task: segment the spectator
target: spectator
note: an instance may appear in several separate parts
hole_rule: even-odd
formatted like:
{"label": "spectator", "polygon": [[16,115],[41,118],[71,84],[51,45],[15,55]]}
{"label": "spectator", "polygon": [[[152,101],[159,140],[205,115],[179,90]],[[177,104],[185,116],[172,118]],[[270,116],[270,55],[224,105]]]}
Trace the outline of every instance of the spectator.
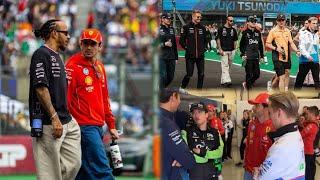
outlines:
{"label": "spectator", "polygon": [[240,144],[240,156],[241,160],[236,164],[236,166],[240,166],[244,163],[242,162],[244,158],[244,152],[246,145],[245,140],[247,137],[248,126],[250,121],[251,120],[249,116],[249,112],[248,110],[244,110],[243,113],[243,118],[241,120],[241,125],[237,125],[241,130],[242,128],[242,138]]}
{"label": "spectator", "polygon": [[317,107],[315,106],[310,106],[312,107],[308,107],[308,109],[306,113],[306,119],[303,124],[303,128],[300,132],[303,140],[304,145],[305,161],[306,164],[305,169],[305,176],[306,180],[310,180],[315,178],[316,170],[316,166],[315,161],[316,157],[314,151],[314,143],[316,139],[317,134],[319,130],[317,119],[317,118],[319,111]]}

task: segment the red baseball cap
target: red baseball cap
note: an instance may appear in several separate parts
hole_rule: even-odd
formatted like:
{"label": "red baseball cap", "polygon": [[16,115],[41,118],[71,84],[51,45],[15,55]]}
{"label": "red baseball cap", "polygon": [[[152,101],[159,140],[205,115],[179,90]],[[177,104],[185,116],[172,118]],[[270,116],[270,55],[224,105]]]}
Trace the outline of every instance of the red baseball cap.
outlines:
{"label": "red baseball cap", "polygon": [[207,106],[207,110],[210,111],[215,111],[215,106],[212,104],[208,104]]}
{"label": "red baseball cap", "polygon": [[253,100],[248,100],[248,103],[253,105],[258,104],[268,104],[269,100],[268,99],[270,95],[268,93],[264,92],[265,93],[261,93]]}
{"label": "red baseball cap", "polygon": [[92,28],[88,28],[90,29],[85,29],[82,33],[80,37],[80,41],[88,39],[86,40],[92,40],[98,43],[101,43],[102,41],[102,36],[99,30]]}

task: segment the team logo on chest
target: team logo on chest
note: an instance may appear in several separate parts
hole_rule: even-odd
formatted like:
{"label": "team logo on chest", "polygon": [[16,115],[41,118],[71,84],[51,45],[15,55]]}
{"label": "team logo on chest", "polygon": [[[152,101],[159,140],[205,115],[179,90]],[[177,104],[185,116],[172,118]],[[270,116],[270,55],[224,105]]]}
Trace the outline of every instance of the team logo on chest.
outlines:
{"label": "team logo on chest", "polygon": [[85,84],[88,86],[91,86],[93,82],[93,80],[90,76],[86,76],[85,80]]}
{"label": "team logo on chest", "polygon": [[83,74],[86,75],[90,74],[89,73],[89,70],[86,68],[83,69]]}

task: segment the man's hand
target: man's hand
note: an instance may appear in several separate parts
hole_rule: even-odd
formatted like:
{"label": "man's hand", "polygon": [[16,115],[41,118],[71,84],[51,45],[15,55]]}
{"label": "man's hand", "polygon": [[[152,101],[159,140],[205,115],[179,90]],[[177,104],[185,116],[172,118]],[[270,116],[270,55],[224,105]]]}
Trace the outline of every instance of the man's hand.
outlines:
{"label": "man's hand", "polygon": [[200,149],[198,148],[193,148],[193,152],[197,154],[200,154]]}
{"label": "man's hand", "polygon": [[225,55],[223,50],[221,49],[218,50],[218,51],[221,56],[224,56]]}
{"label": "man's hand", "polygon": [[313,58],[310,56],[309,58],[308,56],[308,61],[311,62],[313,62]]}
{"label": "man's hand", "polygon": [[119,137],[118,133],[116,129],[109,129],[109,134],[110,132],[111,137],[113,140],[118,139],[119,139]]}
{"label": "man's hand", "polygon": [[258,180],[259,172],[259,167],[254,167],[253,170],[254,168],[253,173],[253,178],[254,180]]}
{"label": "man's hand", "polygon": [[174,160],[172,164],[172,167],[181,167],[182,166],[178,161]]}
{"label": "man's hand", "polygon": [[172,43],[170,38],[169,40],[165,42],[165,46],[170,47],[172,47]]}
{"label": "man's hand", "polygon": [[285,53],[284,49],[278,47],[277,46],[275,50],[280,53],[282,54]]}
{"label": "man's hand", "polygon": [[53,132],[52,134],[54,138],[60,138],[62,136],[63,132],[63,127],[58,116],[59,115],[55,115],[55,116],[51,118],[52,122]]}
{"label": "man's hand", "polygon": [[242,58],[242,61],[246,61],[247,60],[247,56],[245,55],[244,55],[240,58]]}
{"label": "man's hand", "polygon": [[265,64],[264,58],[260,58],[259,62],[260,60],[260,63]]}

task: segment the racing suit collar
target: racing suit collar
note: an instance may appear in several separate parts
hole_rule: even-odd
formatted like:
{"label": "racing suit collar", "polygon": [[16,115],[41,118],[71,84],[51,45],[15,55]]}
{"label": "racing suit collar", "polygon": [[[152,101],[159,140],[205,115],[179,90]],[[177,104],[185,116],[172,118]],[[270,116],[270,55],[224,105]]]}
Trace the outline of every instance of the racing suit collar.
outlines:
{"label": "racing suit collar", "polygon": [[293,132],[298,130],[298,124],[296,123],[292,123],[287,125],[286,125],[280,128],[273,132],[269,132],[268,135],[270,138],[271,139],[274,141],[275,141],[275,139],[280,137],[288,133]]}

